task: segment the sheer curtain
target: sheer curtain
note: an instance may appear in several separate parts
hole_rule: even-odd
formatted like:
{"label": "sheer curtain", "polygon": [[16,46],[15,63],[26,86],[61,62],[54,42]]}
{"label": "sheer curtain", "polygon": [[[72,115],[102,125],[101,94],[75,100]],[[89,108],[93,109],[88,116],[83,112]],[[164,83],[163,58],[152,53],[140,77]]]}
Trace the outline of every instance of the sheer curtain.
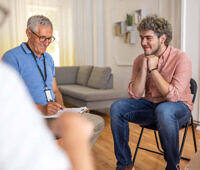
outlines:
{"label": "sheer curtain", "polygon": [[104,46],[104,41],[103,8],[103,0],[70,0],[74,3],[72,3],[73,10],[72,12],[73,16],[74,36],[75,52],[76,56],[75,61],[76,65],[83,65],[87,64],[94,65],[103,66],[105,65]]}
{"label": "sheer curtain", "polygon": [[[90,65],[94,64],[94,52],[95,54],[94,47],[94,28],[93,26],[94,22],[93,17],[94,19],[93,6],[93,0],[42,0],[44,1],[38,0],[29,0],[29,7],[32,6],[32,9],[29,8],[29,14],[31,10],[35,12],[30,14],[43,14],[51,19],[54,25],[54,31],[57,30],[59,34],[56,38],[58,42],[59,46],[59,62],[61,66],[70,65],[81,65],[90,64]],[[53,11],[50,9],[51,13],[45,12],[45,8],[54,8],[57,12],[53,15]],[[56,44],[53,42],[48,49],[48,53],[50,48]],[[56,64],[57,59],[54,55],[52,55]]]}
{"label": "sheer curtain", "polygon": [[37,14],[41,14],[46,16],[52,21],[54,29],[54,36],[56,37],[56,41],[51,44],[50,45],[47,50],[52,56],[56,66],[62,65],[60,66],[69,65],[75,65],[74,45],[73,40],[73,34],[72,29],[73,25],[71,24],[70,23],[72,19],[71,12],[70,10],[71,6],[70,1],[66,0],[42,0],[44,1],[38,0],[29,0],[28,6],[29,12],[29,16]]}
{"label": "sheer curtain", "polygon": [[61,48],[60,53],[61,65],[75,65],[75,60],[76,56],[75,53],[74,36],[75,33],[73,27],[74,29],[73,20],[73,12],[72,5],[73,0],[64,0],[62,5],[61,14],[61,23],[59,29],[61,34],[60,39],[60,46]]}
{"label": "sheer curtain", "polygon": [[54,59],[56,65],[84,65],[88,64],[92,65],[105,66],[104,45],[103,4],[103,0],[35,0],[0,0],[1,4],[9,9],[10,13],[9,19],[7,21],[1,29],[0,40],[0,58],[4,52],[19,45],[22,42],[27,40],[25,32],[26,28],[26,24],[28,17],[34,14],[42,14],[50,18],[53,23],[54,27],[54,35],[56,38],[56,42],[54,42],[49,46],[48,51]]}
{"label": "sheer curtain", "polygon": [[26,41],[26,36],[25,32],[26,26],[26,7],[25,0],[11,0],[3,1],[5,0],[0,0],[0,4],[9,10],[9,14],[8,18],[1,28],[0,29],[0,59],[4,53],[8,50],[19,45],[21,42]]}
{"label": "sheer curtain", "polygon": [[25,33],[27,20],[31,15],[42,14],[50,18],[53,23],[54,29],[54,34],[56,38],[56,42],[51,44],[48,49],[48,51],[54,59],[56,65],[75,65],[75,57],[72,27],[73,27],[72,21],[71,8],[71,1],[65,0],[28,0],[30,1],[24,0],[11,0],[3,1],[5,0],[0,0],[0,4],[8,9],[10,13],[8,18],[6,22],[0,29],[1,32],[0,37],[1,41],[0,42],[0,59],[4,53],[8,50],[17,46],[21,44],[21,42],[28,41]]}

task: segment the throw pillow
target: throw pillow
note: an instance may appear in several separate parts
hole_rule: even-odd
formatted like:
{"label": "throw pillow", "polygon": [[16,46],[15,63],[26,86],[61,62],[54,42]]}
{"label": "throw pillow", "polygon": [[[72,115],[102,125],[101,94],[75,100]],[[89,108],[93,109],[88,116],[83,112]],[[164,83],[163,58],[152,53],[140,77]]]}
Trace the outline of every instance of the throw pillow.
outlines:
{"label": "throw pillow", "polygon": [[93,66],[80,66],[78,71],[76,83],[80,85],[81,85],[85,86],[87,83],[92,70]]}
{"label": "throw pillow", "polygon": [[65,66],[61,67],[55,67],[56,79],[58,85],[71,84],[75,84],[76,82],[76,78],[78,70],[78,66]]}
{"label": "throw pillow", "polygon": [[111,68],[109,67],[94,67],[91,74],[90,78],[89,78],[87,86],[90,87],[92,87],[98,89],[107,89],[107,84],[109,80],[111,77]]}

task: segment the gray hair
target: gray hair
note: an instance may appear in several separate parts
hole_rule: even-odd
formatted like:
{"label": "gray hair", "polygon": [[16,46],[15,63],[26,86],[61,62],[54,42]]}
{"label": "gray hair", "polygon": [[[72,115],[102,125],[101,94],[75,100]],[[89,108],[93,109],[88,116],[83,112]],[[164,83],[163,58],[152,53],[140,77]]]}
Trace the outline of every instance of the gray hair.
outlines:
{"label": "gray hair", "polygon": [[27,25],[27,29],[29,29],[35,32],[38,32],[38,27],[41,25],[47,27],[51,27],[53,30],[53,26],[50,20],[46,17],[42,15],[33,15],[35,16],[31,16],[28,20]]}

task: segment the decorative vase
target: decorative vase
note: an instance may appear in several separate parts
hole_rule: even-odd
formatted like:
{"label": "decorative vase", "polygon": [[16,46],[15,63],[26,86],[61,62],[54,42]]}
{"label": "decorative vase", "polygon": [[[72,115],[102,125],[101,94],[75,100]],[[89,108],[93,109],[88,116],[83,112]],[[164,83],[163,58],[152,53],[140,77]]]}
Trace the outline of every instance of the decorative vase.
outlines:
{"label": "decorative vase", "polygon": [[127,32],[129,32],[133,30],[133,26],[127,26],[126,28]]}

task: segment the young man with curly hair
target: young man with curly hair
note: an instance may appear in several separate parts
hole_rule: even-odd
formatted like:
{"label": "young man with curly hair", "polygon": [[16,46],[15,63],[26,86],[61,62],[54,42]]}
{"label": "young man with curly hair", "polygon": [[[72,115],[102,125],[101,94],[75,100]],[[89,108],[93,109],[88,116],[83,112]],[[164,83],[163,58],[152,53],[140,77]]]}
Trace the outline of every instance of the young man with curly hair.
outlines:
{"label": "young man with curly hair", "polygon": [[129,127],[128,122],[132,122],[141,125],[154,125],[157,127],[162,147],[164,151],[164,156],[167,163],[166,170],[176,170],[180,168],[179,163],[180,159],[179,154],[179,129],[185,122],[189,120],[192,108],[192,98],[190,88],[190,81],[192,73],[190,58],[182,51],[171,46],[169,44],[172,38],[172,31],[171,24],[165,19],[155,15],[151,16],[148,16],[142,20],[138,27],[141,40],[141,45],[144,51],[144,53],[140,55],[134,60],[132,72],[132,77],[128,87],[128,91],[131,97],[132,98],[118,100],[111,105],[111,127],[113,135],[115,153],[117,160],[117,170],[124,170],[133,169],[133,163],[131,159],[131,151],[128,144],[129,140]]}

